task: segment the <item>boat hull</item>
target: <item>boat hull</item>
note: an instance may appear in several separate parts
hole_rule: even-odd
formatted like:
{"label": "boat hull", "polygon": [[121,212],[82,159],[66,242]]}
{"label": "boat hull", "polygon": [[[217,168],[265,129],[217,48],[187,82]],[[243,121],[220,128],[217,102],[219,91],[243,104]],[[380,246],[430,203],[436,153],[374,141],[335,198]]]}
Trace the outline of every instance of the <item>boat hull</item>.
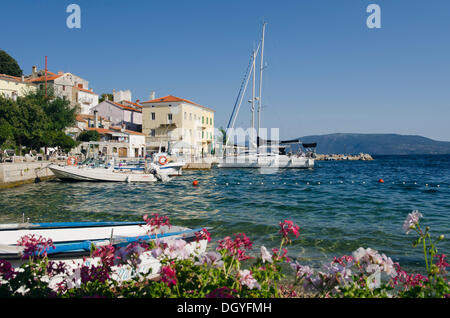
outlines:
{"label": "boat hull", "polygon": [[314,166],[314,159],[310,158],[290,156],[292,157],[284,156],[269,156],[265,157],[249,156],[237,156],[235,157],[227,157],[221,160],[218,164],[218,168],[252,168],[295,169],[312,169]]}
{"label": "boat hull", "polygon": [[51,165],[48,167],[56,177],[62,180],[83,181],[117,182],[154,182],[158,179],[152,174],[136,173],[132,171],[127,172],[110,170],[111,169],[96,168],[73,166],[63,166]]}
{"label": "boat hull", "polygon": [[[126,248],[128,244],[137,242],[141,240],[145,241],[159,239],[165,242],[181,239],[187,242],[185,249],[193,256],[200,255],[206,251],[207,240],[197,241],[195,233],[202,230],[175,226],[170,227],[164,226],[155,234],[149,234],[147,225],[143,222],[69,222],[65,223],[7,224],[0,224],[0,259],[5,259],[16,269],[29,260],[22,258],[20,254],[23,248],[16,245],[18,240],[25,235],[35,235],[52,239],[55,249],[49,248],[48,253],[48,258],[56,262],[61,262],[65,264],[67,269],[72,269],[73,273],[71,271],[51,277],[49,284],[54,286],[63,280],[68,281],[74,281],[76,270],[82,267],[94,265],[99,259],[89,257],[92,245],[98,247],[111,244],[118,248]],[[136,271],[128,264],[111,266],[111,279],[118,281],[128,280],[139,273],[145,275],[149,278],[155,278],[160,274],[161,262],[152,255],[151,251],[144,251],[139,257]]]}

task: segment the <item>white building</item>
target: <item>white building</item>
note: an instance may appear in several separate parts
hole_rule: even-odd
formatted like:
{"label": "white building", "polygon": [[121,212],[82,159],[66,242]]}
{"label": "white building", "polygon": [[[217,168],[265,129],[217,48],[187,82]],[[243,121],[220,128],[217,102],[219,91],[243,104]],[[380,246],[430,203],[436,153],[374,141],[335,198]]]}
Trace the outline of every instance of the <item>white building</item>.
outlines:
{"label": "white building", "polygon": [[73,88],[76,101],[80,106],[80,114],[86,114],[86,115],[90,114],[93,107],[97,105],[99,100],[99,96],[91,90],[86,89],[79,87],[75,87]]}

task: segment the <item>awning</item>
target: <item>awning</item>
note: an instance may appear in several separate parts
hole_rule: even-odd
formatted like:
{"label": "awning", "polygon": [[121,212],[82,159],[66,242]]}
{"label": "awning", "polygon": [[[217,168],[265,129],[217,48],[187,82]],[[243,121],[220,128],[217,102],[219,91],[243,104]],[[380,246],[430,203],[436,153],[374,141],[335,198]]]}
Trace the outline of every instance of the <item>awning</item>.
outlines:
{"label": "awning", "polygon": [[111,135],[115,137],[128,137],[128,134],[123,133],[119,132],[113,132]]}

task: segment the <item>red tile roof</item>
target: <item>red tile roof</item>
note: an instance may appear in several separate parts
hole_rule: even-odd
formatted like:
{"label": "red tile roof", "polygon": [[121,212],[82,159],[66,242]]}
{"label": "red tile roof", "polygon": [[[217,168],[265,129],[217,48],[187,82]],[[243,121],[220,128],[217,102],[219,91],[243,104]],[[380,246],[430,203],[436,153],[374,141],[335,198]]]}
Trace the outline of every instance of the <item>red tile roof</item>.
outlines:
{"label": "red tile roof", "polygon": [[[140,135],[144,136],[146,135],[140,132],[129,130],[124,130],[124,133],[132,134],[136,135]],[[117,130],[117,131],[121,131],[121,127],[117,126],[111,126],[110,129]]]}
{"label": "red tile roof", "polygon": [[91,130],[89,131],[93,130],[97,131],[100,134],[110,134],[114,132],[108,129],[102,128],[98,128],[88,127],[90,128],[86,128],[86,130]]}
{"label": "red tile roof", "polygon": [[[51,72],[47,72],[47,81],[52,81],[62,76],[64,74],[61,74],[57,75]],[[35,78],[30,78],[25,81],[29,82],[41,82],[45,81],[46,76],[45,75]]]}
{"label": "red tile roof", "polygon": [[154,103],[158,103],[177,102],[184,102],[198,106],[209,109],[209,110],[213,111],[215,111],[205,106],[203,106],[189,100],[177,97],[172,95],[168,95],[168,96],[163,97],[147,101],[141,102],[141,104]]}
{"label": "red tile roof", "polygon": [[97,95],[99,95],[95,93],[91,90],[86,89],[78,87],[73,87],[81,91],[92,94]]}
{"label": "red tile roof", "polygon": [[[92,120],[94,119],[94,115],[88,114],[77,114],[76,117],[76,121],[82,121],[86,122],[87,119],[91,119]],[[110,122],[111,121],[102,116],[99,116],[99,119],[102,119],[102,121],[106,121]]]}
{"label": "red tile roof", "polygon": [[139,110],[135,108],[120,104],[121,103],[112,102],[114,101],[104,100],[119,107],[127,110],[138,112],[142,112],[143,111],[139,109]]}
{"label": "red tile roof", "polygon": [[134,105],[135,106],[139,108],[143,108],[141,107],[143,106],[136,103],[126,100],[123,100],[123,102]]}
{"label": "red tile roof", "polygon": [[0,74],[0,79],[9,80],[21,82],[22,81],[21,77],[17,77],[9,75],[4,74]]}

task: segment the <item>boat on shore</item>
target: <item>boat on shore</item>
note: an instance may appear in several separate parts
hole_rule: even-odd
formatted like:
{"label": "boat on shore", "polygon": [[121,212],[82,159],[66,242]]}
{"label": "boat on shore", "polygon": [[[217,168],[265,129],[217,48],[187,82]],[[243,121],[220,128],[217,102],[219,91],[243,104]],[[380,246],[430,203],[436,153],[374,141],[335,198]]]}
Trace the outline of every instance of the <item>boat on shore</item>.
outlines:
{"label": "boat on shore", "polygon": [[[143,241],[149,241],[158,239],[166,242],[181,239],[187,242],[187,249],[192,253],[202,253],[206,250],[207,240],[196,241],[196,233],[201,232],[204,228],[196,228],[192,229],[179,226],[161,226],[157,231],[149,231],[148,225],[144,222],[57,222],[55,223],[32,223],[10,224],[0,224],[0,259],[9,261],[13,267],[19,267],[28,261],[21,258],[25,247],[18,245],[18,241],[23,237],[32,235],[52,240],[54,248],[49,248],[46,252],[49,259],[56,262],[62,262],[69,266],[74,268],[84,265],[88,265],[94,261],[90,256],[92,249],[104,246],[111,245],[117,248],[125,247],[132,243]],[[161,263],[148,252],[141,254],[141,263],[138,268],[138,272],[147,272],[151,268],[153,273],[157,273]],[[125,280],[133,274],[133,270],[128,266],[114,266],[112,270],[117,280]]]}
{"label": "boat on shore", "polygon": [[106,164],[99,164],[91,159],[89,159],[78,165],[74,164],[62,165],[52,164],[48,166],[55,176],[61,180],[78,181],[89,181],[112,182],[145,182],[168,181],[171,180],[166,171],[165,171],[153,163],[146,164],[143,169],[116,169],[113,160]]}

